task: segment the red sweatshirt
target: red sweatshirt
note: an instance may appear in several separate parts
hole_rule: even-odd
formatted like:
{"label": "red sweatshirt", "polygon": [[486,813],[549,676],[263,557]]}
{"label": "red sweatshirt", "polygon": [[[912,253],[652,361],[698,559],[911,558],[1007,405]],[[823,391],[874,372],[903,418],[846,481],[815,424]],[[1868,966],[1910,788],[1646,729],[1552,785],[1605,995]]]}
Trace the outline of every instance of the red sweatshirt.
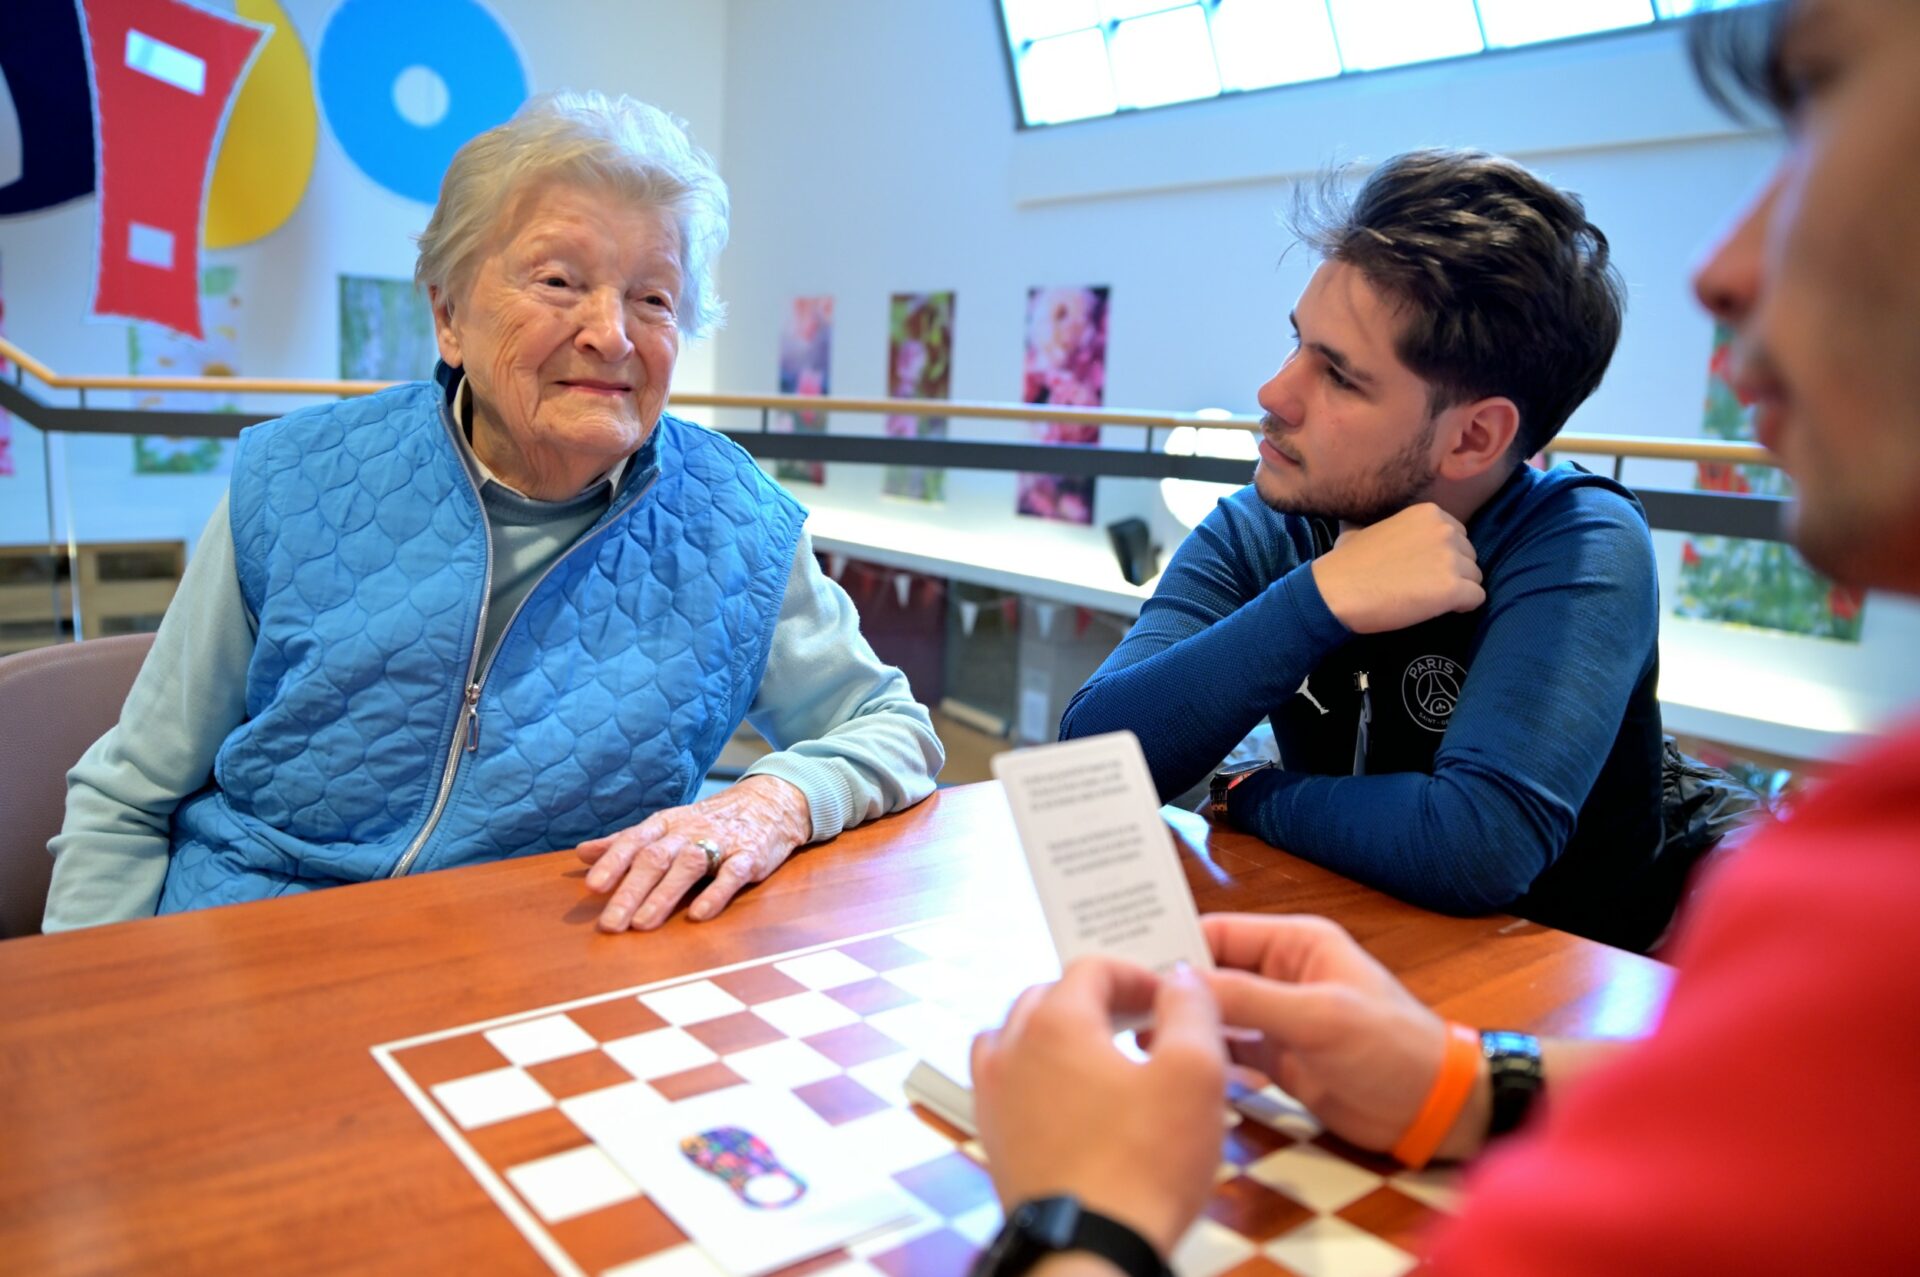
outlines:
{"label": "red sweatshirt", "polygon": [[1461,1215],[1432,1238],[1431,1273],[1440,1274],[1664,1275],[1858,1273],[1920,1273],[1920,725],[1881,745],[1805,802],[1789,821],[1756,839],[1702,894],[1676,956],[1679,973],[1660,1028],[1643,1044],[1550,1103],[1537,1128],[1489,1154],[1473,1176]]}

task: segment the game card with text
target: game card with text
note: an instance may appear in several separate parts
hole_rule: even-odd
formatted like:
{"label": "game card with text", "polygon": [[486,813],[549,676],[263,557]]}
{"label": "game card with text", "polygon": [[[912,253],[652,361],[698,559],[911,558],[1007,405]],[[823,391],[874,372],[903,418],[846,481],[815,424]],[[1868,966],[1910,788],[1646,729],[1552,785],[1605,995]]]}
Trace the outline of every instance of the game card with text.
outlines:
{"label": "game card with text", "polygon": [[1003,753],[992,760],[993,773],[1003,784],[1049,928],[1063,966],[1086,954],[1108,954],[1163,973],[1181,960],[1203,970],[1212,965],[1195,906],[1159,808],[1158,797],[1137,739],[1129,731]]}

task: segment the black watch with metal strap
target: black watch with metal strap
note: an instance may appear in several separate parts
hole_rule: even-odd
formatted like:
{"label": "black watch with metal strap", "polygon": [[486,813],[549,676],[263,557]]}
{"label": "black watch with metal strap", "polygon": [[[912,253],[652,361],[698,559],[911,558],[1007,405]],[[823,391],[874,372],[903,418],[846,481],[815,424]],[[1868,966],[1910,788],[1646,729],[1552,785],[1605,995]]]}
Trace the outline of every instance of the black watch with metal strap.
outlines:
{"label": "black watch with metal strap", "polygon": [[1489,1139],[1501,1136],[1520,1126],[1544,1088],[1544,1077],[1540,1042],[1536,1036],[1518,1032],[1490,1030],[1481,1033],[1482,1054],[1488,1064],[1491,1087],[1491,1102],[1488,1131]]}
{"label": "black watch with metal strap", "polygon": [[1209,782],[1209,818],[1217,822],[1224,821],[1227,815],[1228,797],[1232,789],[1254,773],[1274,767],[1274,763],[1269,760],[1258,760],[1221,768],[1214,772]]}
{"label": "black watch with metal strap", "polygon": [[1050,1255],[1082,1250],[1104,1259],[1130,1277],[1171,1277],[1171,1270],[1151,1244],[1129,1226],[1085,1208],[1072,1196],[1053,1196],[1024,1202],[1009,1215],[1000,1233],[974,1264],[971,1277],[1020,1277]]}

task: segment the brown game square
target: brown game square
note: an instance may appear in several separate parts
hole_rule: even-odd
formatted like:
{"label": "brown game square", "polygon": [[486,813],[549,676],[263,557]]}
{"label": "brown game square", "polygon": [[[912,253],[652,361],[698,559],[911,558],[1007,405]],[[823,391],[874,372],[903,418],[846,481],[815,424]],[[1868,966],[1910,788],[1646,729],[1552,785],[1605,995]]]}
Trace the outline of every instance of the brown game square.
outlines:
{"label": "brown game square", "polygon": [[581,1147],[590,1141],[559,1109],[550,1108],[467,1131],[467,1139],[478,1155],[492,1167],[502,1170],[529,1161]]}
{"label": "brown game square", "polygon": [[563,1099],[631,1081],[631,1076],[608,1056],[598,1050],[583,1052],[544,1063],[527,1066],[525,1071],[556,1099]]}
{"label": "brown game square", "polygon": [[1205,1209],[1206,1216],[1255,1242],[1264,1243],[1311,1220],[1316,1214],[1295,1200],[1241,1175],[1217,1185]]}
{"label": "brown game square", "polygon": [[1223,1143],[1223,1160],[1235,1166],[1246,1166],[1272,1153],[1294,1145],[1298,1141],[1256,1120],[1244,1118],[1225,1132]]}
{"label": "brown game square", "polygon": [[602,1043],[665,1027],[666,1021],[631,995],[568,1010],[566,1014],[588,1034]]}
{"label": "brown game square", "polygon": [[864,1022],[860,1021],[802,1039],[807,1044],[844,1069],[898,1053],[904,1049],[901,1045]]}
{"label": "brown game square", "polygon": [[1262,1255],[1255,1255],[1223,1273],[1218,1277],[1300,1277],[1293,1270],[1285,1267]]}
{"label": "brown game square", "polygon": [[745,1080],[723,1063],[715,1062],[697,1068],[650,1080],[647,1084],[672,1103],[740,1084]]}
{"label": "brown game square", "polygon": [[682,1027],[684,1031],[718,1054],[724,1055],[780,1040],[785,1036],[780,1030],[748,1011],[743,1011]]}
{"label": "brown game square", "polygon": [[836,1076],[793,1088],[793,1093],[831,1125],[838,1125],[886,1109],[889,1105],[865,1087],[845,1075]]}
{"label": "brown game square", "polygon": [[926,1163],[895,1174],[893,1179],[943,1217],[953,1218],[996,1197],[990,1176],[983,1168],[960,1152],[956,1151]]}
{"label": "brown game square", "polygon": [[1445,1217],[1444,1213],[1436,1210],[1389,1185],[1384,1185],[1337,1212],[1339,1217],[1407,1251],[1418,1253],[1428,1231]]}
{"label": "brown game square", "polygon": [[918,1000],[915,996],[880,977],[875,977],[827,990],[828,995],[855,1012],[864,1016],[910,1004]]}
{"label": "brown game square", "polygon": [[768,963],[709,977],[711,982],[749,1006],[805,992],[807,987]]}
{"label": "brown game square", "polygon": [[429,1087],[455,1079],[506,1067],[510,1062],[480,1034],[473,1033],[421,1045],[396,1052],[393,1057],[420,1086]]}
{"label": "brown game square", "polygon": [[870,1258],[869,1264],[892,1277],[925,1277],[930,1274],[960,1274],[968,1272],[978,1253],[976,1248],[962,1236],[950,1230],[941,1229],[919,1236],[902,1246]]}
{"label": "brown game square", "polygon": [[636,1197],[549,1226],[553,1237],[583,1270],[592,1274],[629,1261],[638,1260],[683,1243],[684,1236],[649,1198]]}
{"label": "brown game square", "polygon": [[881,936],[840,946],[842,952],[878,972],[882,972],[925,961],[928,955],[891,936]]}

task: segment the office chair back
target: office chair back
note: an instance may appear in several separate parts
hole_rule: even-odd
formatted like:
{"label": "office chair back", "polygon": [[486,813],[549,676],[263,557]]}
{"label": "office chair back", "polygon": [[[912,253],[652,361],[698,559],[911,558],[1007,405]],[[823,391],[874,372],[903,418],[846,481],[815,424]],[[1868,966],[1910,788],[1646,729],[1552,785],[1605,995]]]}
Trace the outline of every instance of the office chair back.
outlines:
{"label": "office chair back", "polygon": [[0,939],[39,933],[52,866],[45,844],[61,827],[66,793],[65,774],[87,748],[117,722],[129,690],[154,638],[143,634],[65,643],[0,658]]}

